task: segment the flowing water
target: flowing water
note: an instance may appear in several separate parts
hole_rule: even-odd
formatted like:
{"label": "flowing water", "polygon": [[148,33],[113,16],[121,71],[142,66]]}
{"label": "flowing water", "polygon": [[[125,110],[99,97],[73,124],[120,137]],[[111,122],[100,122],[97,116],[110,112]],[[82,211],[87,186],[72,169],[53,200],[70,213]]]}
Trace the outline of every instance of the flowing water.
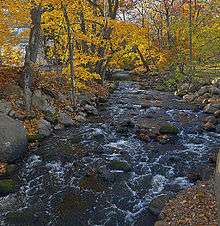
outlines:
{"label": "flowing water", "polygon": [[[0,219],[1,225],[63,225],[73,226],[82,225],[110,225],[114,226],[139,225],[153,225],[155,218],[148,210],[148,206],[152,199],[162,194],[173,196],[179,191],[192,185],[187,177],[193,170],[203,170],[205,177],[210,170],[207,156],[220,144],[220,134],[203,132],[201,128],[201,119],[205,116],[198,108],[189,104],[170,94],[145,89],[144,85],[130,81],[119,82],[117,88],[104,108],[100,109],[99,117],[86,124],[60,132],[46,140],[25,159],[22,168],[18,173],[20,187],[16,193],[0,198]],[[180,131],[179,135],[171,138],[169,142],[162,143],[152,138],[150,142],[141,141],[136,135],[137,127],[153,133],[164,123],[171,123],[176,125]],[[117,170],[111,166],[112,160],[119,160],[129,164],[129,170]],[[129,125],[130,120],[135,127]]]}

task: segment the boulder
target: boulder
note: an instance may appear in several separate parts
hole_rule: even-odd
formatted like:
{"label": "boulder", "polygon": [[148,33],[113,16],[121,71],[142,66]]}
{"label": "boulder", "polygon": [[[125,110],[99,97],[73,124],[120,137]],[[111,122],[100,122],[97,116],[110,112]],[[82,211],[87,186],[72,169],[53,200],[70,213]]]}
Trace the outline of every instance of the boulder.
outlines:
{"label": "boulder", "polygon": [[25,129],[21,123],[5,115],[1,114],[0,115],[0,162],[12,162],[17,159],[23,154],[27,147],[27,142],[26,133]]}
{"label": "boulder", "polygon": [[178,128],[176,126],[171,124],[166,124],[168,125],[164,125],[160,127],[159,132],[162,134],[166,134],[177,135],[179,132]]}
{"label": "boulder", "polygon": [[73,126],[74,124],[74,122],[71,117],[67,114],[63,112],[62,111],[59,115],[58,122],[59,120],[59,123],[63,124],[63,125],[68,127],[69,126]]}
{"label": "boulder", "polygon": [[8,115],[6,114],[10,114],[8,113],[12,110],[12,106],[11,103],[3,99],[1,100],[0,101],[0,113]]}
{"label": "boulder", "polygon": [[50,135],[51,135],[52,131],[52,128],[51,123],[43,119],[41,119],[38,124],[38,133],[40,137],[46,137]]}
{"label": "boulder", "polygon": [[171,196],[166,194],[162,194],[164,195],[161,195],[155,198],[150,202],[149,207],[148,207],[150,212],[155,215],[158,216],[159,216],[162,210],[169,201],[171,198]]}

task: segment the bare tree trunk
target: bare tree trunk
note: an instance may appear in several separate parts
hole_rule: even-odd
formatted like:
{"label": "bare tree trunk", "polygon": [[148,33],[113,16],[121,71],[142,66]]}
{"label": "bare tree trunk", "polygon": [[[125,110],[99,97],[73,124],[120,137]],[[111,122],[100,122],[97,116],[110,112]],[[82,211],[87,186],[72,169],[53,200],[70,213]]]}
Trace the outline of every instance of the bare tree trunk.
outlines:
{"label": "bare tree trunk", "polygon": [[68,14],[66,5],[62,5],[63,11],[64,16],[67,28],[68,38],[69,56],[70,71],[71,87],[71,98],[72,104],[75,108],[76,106],[76,88],[75,79],[74,62],[74,38]]}
{"label": "bare tree trunk", "polygon": [[192,41],[193,32],[192,29],[192,0],[190,0],[189,3],[189,73],[191,77],[193,70],[193,56]]}
{"label": "bare tree trunk", "polygon": [[37,60],[38,52],[40,47],[41,41],[41,16],[43,12],[41,5],[38,5],[33,8],[30,13],[31,17],[32,25],[30,33],[28,46],[26,48],[25,60],[24,67],[24,87],[25,95],[26,109],[29,113],[31,110],[31,106],[32,86],[32,82],[35,71],[34,66]]}

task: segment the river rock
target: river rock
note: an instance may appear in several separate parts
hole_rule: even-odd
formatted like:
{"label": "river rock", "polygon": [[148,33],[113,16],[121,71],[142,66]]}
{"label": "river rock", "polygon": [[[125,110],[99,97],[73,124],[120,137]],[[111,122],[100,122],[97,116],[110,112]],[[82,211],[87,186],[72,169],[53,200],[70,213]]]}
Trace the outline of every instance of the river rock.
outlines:
{"label": "river rock", "polygon": [[219,88],[220,88],[220,78],[217,78],[213,80],[212,83],[214,85]]}
{"label": "river rock", "polygon": [[127,172],[131,171],[132,169],[130,165],[131,164],[126,163],[128,162],[117,160],[112,160],[110,163],[112,169],[117,170],[121,170]]}
{"label": "river rock", "polygon": [[2,179],[4,180],[0,180],[0,195],[6,195],[10,193],[15,191],[16,185],[15,181],[11,179]]}
{"label": "river rock", "polygon": [[208,123],[215,124],[217,123],[217,121],[216,117],[215,117],[211,115],[212,116],[207,116],[204,120],[205,123],[210,122]]}
{"label": "river rock", "polygon": [[162,134],[166,134],[177,135],[179,132],[178,128],[176,126],[171,124],[166,124],[168,125],[164,125],[160,127],[159,132]]}
{"label": "river rock", "polygon": [[84,111],[89,114],[92,115],[97,115],[98,113],[97,109],[95,109],[97,108],[91,105],[87,104],[84,106]]}
{"label": "river rock", "polygon": [[206,113],[210,113],[213,114],[217,111],[220,110],[220,104],[210,104],[212,103],[208,104],[209,105],[205,106],[204,110]]}
{"label": "river rock", "polygon": [[51,123],[43,119],[41,119],[38,124],[38,134],[42,137],[46,137],[50,135],[51,135],[52,131],[52,128]]}
{"label": "river rock", "polygon": [[187,102],[189,101],[190,102],[194,101],[194,100],[196,97],[196,95],[192,94],[187,94],[183,96],[183,100]]}
{"label": "river rock", "polygon": [[216,125],[215,132],[220,134],[220,123]]}
{"label": "river rock", "polygon": [[214,112],[214,116],[217,118],[220,118],[220,110],[218,110]]}
{"label": "river rock", "polygon": [[208,122],[203,125],[203,129],[207,131],[214,132],[216,129],[214,124],[210,122]]}
{"label": "river rock", "polygon": [[210,88],[210,93],[213,95],[220,95],[220,89],[216,87],[215,88],[214,86]]}
{"label": "river rock", "polygon": [[67,113],[61,112],[59,115],[58,122],[59,120],[59,124],[60,123],[67,127],[69,126],[73,126],[74,125],[74,121],[72,119]]}
{"label": "river rock", "polygon": [[42,94],[41,90],[35,90],[32,97],[32,104],[35,108],[36,107],[41,110],[46,110],[47,106],[48,108],[48,103],[46,99],[45,95]]}
{"label": "river rock", "polygon": [[210,87],[208,86],[205,86],[201,87],[197,93],[199,96],[203,96],[205,93],[209,93],[210,91]]}
{"label": "river rock", "polygon": [[164,207],[169,201],[171,198],[171,196],[166,194],[162,194],[164,195],[161,195],[155,198],[150,202],[149,207],[148,207],[150,212],[157,216],[159,216],[161,212]]}
{"label": "river rock", "polygon": [[27,142],[26,133],[25,129],[21,123],[5,115],[1,114],[0,115],[0,161],[3,162],[11,162],[17,159],[23,154],[27,147]]}
{"label": "river rock", "polygon": [[12,106],[11,103],[3,99],[1,100],[0,101],[0,113],[8,115],[6,114],[10,114],[8,113],[12,110]]}

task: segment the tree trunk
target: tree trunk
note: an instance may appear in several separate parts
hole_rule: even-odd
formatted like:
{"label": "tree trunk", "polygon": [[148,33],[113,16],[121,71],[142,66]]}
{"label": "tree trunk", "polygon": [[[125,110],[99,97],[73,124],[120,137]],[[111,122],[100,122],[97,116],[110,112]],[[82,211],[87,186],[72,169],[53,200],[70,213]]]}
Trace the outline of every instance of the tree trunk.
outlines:
{"label": "tree trunk", "polygon": [[37,62],[38,52],[40,47],[41,41],[41,18],[43,11],[41,7],[41,5],[38,5],[33,8],[30,13],[31,15],[32,26],[31,28],[28,45],[27,44],[26,50],[24,66],[24,87],[25,95],[26,109],[29,113],[31,110],[31,106],[32,86],[32,82],[35,71],[34,67],[36,62]]}
{"label": "tree trunk", "polygon": [[149,66],[143,55],[137,46],[136,49],[139,55],[144,67],[146,70],[146,72],[149,72],[150,70]]}
{"label": "tree trunk", "polygon": [[70,70],[71,88],[71,98],[72,104],[75,108],[76,106],[76,88],[75,79],[74,62],[74,38],[68,14],[66,5],[62,5],[63,11],[64,16],[67,28],[68,38],[69,57]]}
{"label": "tree trunk", "polygon": [[192,0],[190,0],[189,3],[189,73],[191,77],[193,70],[193,56],[192,41],[193,32],[192,29]]}

